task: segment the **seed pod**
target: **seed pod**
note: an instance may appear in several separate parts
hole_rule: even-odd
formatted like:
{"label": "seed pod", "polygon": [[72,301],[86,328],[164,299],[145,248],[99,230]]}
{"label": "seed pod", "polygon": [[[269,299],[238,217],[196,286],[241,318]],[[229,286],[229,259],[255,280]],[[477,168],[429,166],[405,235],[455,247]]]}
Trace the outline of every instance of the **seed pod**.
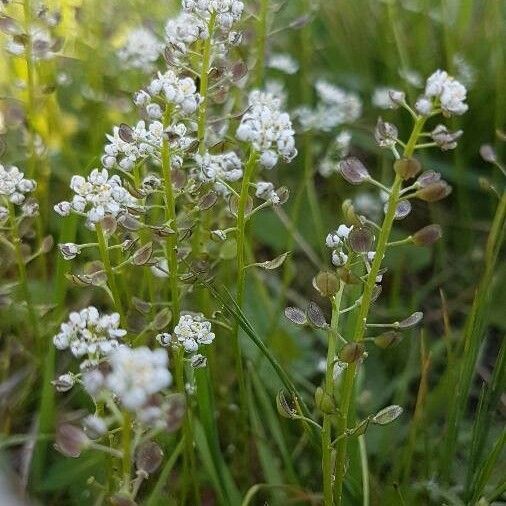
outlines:
{"label": "seed pod", "polygon": [[371,229],[367,227],[353,227],[353,228],[348,237],[348,241],[351,247],[355,252],[360,253],[366,253],[371,251],[374,241],[374,235]]}
{"label": "seed pod", "polygon": [[412,237],[412,241],[415,245],[420,246],[429,246],[433,244],[439,240],[442,236],[442,230],[440,225],[435,224],[431,224],[421,229],[415,233]]}
{"label": "seed pod", "polygon": [[162,461],[164,453],[158,444],[152,441],[148,441],[140,445],[136,451],[135,460],[136,469],[146,472],[148,475],[154,473],[159,467]]}
{"label": "seed pod", "polygon": [[301,309],[294,307],[286,307],[284,313],[286,318],[292,322],[298,325],[304,325],[307,323],[307,319],[306,315]]}
{"label": "seed pod", "polygon": [[158,312],[155,316],[152,325],[153,329],[160,331],[166,328],[169,324],[172,319],[172,311],[168,308],[164,308]]}
{"label": "seed pod", "polygon": [[276,397],[276,404],[278,412],[281,416],[286,418],[293,419],[297,416],[295,409],[293,409],[288,400],[286,394],[284,390],[280,390]]}
{"label": "seed pod", "polygon": [[290,195],[290,193],[289,189],[285,186],[282,186],[277,189],[275,193],[277,194],[279,201],[279,202],[274,205],[280,206],[284,205],[288,200]]}
{"label": "seed pod", "polygon": [[203,196],[202,196],[197,205],[201,210],[207,210],[214,206],[218,200],[218,196],[216,192],[212,190]]}
{"label": "seed pod", "polygon": [[52,236],[48,235],[42,240],[40,250],[42,254],[45,254],[51,251],[54,245],[54,240]]}
{"label": "seed pod", "polygon": [[248,68],[245,62],[241,61],[234,63],[230,69],[230,73],[231,79],[234,83],[239,81],[246,76],[248,72]]}
{"label": "seed pod", "polygon": [[397,174],[405,180],[410,179],[414,177],[420,172],[422,168],[420,163],[417,159],[413,158],[403,158],[395,161],[394,165],[394,169]]}
{"label": "seed pod", "polygon": [[288,253],[283,253],[283,254],[277,257],[272,260],[263,262],[256,264],[257,266],[267,270],[274,270],[280,267],[285,261],[288,256]]}
{"label": "seed pod", "polygon": [[379,425],[386,425],[392,422],[400,416],[403,412],[403,408],[397,405],[391,405],[381,410],[371,419],[372,423]]}
{"label": "seed pod", "polygon": [[[398,203],[395,211],[394,218],[394,219],[399,220],[403,219],[407,216],[408,216],[412,209],[412,206],[409,200],[403,200]],[[388,206],[388,202],[386,205],[385,203],[385,213]]]}
{"label": "seed pod", "polygon": [[423,172],[418,178],[416,183],[418,187],[423,188],[428,186],[441,180],[441,174],[437,172],[432,170],[428,170],[428,171]]}
{"label": "seed pod", "polygon": [[137,250],[133,255],[131,261],[132,265],[141,266],[146,265],[151,259],[153,251],[153,243],[149,242]]}
{"label": "seed pod", "polygon": [[110,215],[106,215],[103,219],[101,223],[103,229],[106,234],[106,235],[111,236],[115,232],[117,227],[117,223],[116,219],[112,216]]}
{"label": "seed pod", "polygon": [[417,325],[422,321],[423,317],[423,312],[419,311],[412,313],[409,317],[408,317],[400,322],[399,323],[399,328],[404,329],[411,328]]}
{"label": "seed pod", "polygon": [[388,331],[374,338],[374,344],[380,348],[385,349],[394,346],[399,343],[402,339],[402,334],[398,332],[394,331]]}
{"label": "seed pod", "polygon": [[441,181],[431,184],[419,190],[416,195],[419,198],[427,202],[433,202],[441,200],[447,197],[451,193],[452,189],[450,185],[445,181],[441,180]]}
{"label": "seed pod", "polygon": [[318,387],[315,392],[315,404],[318,409],[323,413],[328,414],[336,414],[336,406],[335,401],[331,395],[325,392],[322,387]]}
{"label": "seed pod", "polygon": [[87,447],[90,441],[83,430],[71,424],[62,424],[57,428],[56,433],[54,448],[65,456],[73,458],[78,458],[83,450]]}
{"label": "seed pod", "polygon": [[118,135],[121,140],[127,143],[129,143],[133,142],[133,132],[132,128],[128,125],[124,123],[121,123],[118,129]]}
{"label": "seed pod", "polygon": [[337,277],[333,272],[324,271],[317,274],[313,279],[313,287],[324,297],[331,297],[336,294],[339,289],[339,281]]}
{"label": "seed pod", "polygon": [[494,149],[491,145],[487,144],[485,144],[480,147],[480,155],[484,161],[491,163],[495,163],[497,161],[497,157],[496,153]]}
{"label": "seed pod", "polygon": [[339,358],[344,362],[349,364],[355,362],[361,358],[363,354],[365,349],[362,343],[351,342],[344,345],[341,349],[339,353]]}
{"label": "seed pod", "polygon": [[342,267],[338,269],[339,278],[346,284],[360,284],[360,279],[348,268],[346,267]]}
{"label": "seed pod", "polygon": [[377,143],[380,147],[390,147],[395,145],[398,135],[398,130],[396,126],[388,122],[384,122],[382,118],[379,116],[377,123],[374,135]]}
{"label": "seed pod", "polygon": [[309,321],[314,325],[319,328],[326,328],[328,325],[322,310],[315,302],[311,301],[308,305],[306,310],[306,314]]}
{"label": "seed pod", "polygon": [[341,161],[338,166],[338,169],[343,178],[350,183],[356,185],[360,184],[370,178],[370,175],[367,169],[362,163],[361,161],[354,157],[350,157],[346,159]]}
{"label": "seed pod", "polygon": [[348,225],[361,226],[362,223],[359,217],[356,213],[352,202],[350,199],[346,199],[342,205],[342,209],[345,221]]}

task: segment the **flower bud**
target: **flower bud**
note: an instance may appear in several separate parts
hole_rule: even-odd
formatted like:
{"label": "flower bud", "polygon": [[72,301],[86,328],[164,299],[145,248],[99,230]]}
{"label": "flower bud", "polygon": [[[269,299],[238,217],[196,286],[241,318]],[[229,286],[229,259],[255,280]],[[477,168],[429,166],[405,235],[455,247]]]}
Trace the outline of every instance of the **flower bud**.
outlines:
{"label": "flower bud", "polygon": [[69,373],[65,373],[67,374],[60,375],[57,379],[52,381],[52,384],[58,392],[67,392],[73,387],[75,383],[75,379],[73,375]]}
{"label": "flower bud", "polygon": [[441,181],[431,184],[420,190],[416,193],[417,197],[427,202],[433,202],[441,200],[447,197],[451,193],[452,189],[450,185],[445,181],[441,180]]}
{"label": "flower bud", "polygon": [[343,362],[348,363],[353,363],[357,361],[361,358],[363,354],[365,349],[362,343],[351,342],[344,345],[341,349],[339,353],[339,357]]}
{"label": "flower bud", "polygon": [[412,241],[415,245],[420,246],[429,246],[433,244],[439,240],[442,236],[442,230],[440,225],[435,224],[424,227],[415,233],[412,237]]}
{"label": "flower bud", "polygon": [[414,158],[404,158],[396,161],[395,160],[394,167],[395,172],[404,180],[408,180],[416,176],[421,170],[421,165],[419,161]]}
{"label": "flower bud", "polygon": [[397,90],[389,90],[389,95],[390,99],[397,107],[400,106],[405,103],[406,96],[404,92]]}
{"label": "flower bud", "polygon": [[88,446],[89,440],[83,430],[71,424],[62,424],[57,428],[54,448],[67,457],[78,458],[83,450]]}
{"label": "flower bud", "polygon": [[356,185],[368,180],[370,176],[368,171],[361,161],[354,157],[350,157],[339,162],[339,171],[344,179],[350,183]]}
{"label": "flower bud", "polygon": [[315,404],[318,409],[323,413],[328,414],[336,414],[336,406],[335,401],[331,395],[324,391],[323,387],[318,387],[315,392]]}

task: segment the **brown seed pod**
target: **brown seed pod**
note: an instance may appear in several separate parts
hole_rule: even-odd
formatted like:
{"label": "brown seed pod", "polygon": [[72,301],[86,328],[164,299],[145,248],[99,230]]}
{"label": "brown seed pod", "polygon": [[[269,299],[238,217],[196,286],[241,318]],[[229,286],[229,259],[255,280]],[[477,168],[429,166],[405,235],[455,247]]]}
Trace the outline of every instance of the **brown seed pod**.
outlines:
{"label": "brown seed pod", "polygon": [[403,158],[395,161],[394,165],[394,169],[397,174],[405,180],[410,179],[414,177],[420,172],[422,168],[421,163],[417,159],[413,158]]}
{"label": "brown seed pod", "polygon": [[436,224],[431,224],[417,231],[412,237],[412,241],[415,245],[420,246],[429,246],[433,244],[439,240],[442,236],[442,230],[440,225]]}

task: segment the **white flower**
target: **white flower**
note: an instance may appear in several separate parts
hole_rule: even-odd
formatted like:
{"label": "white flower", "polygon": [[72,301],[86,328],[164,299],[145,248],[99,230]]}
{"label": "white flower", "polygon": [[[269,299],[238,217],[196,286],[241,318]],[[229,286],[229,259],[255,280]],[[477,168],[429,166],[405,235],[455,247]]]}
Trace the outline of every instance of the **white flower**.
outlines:
{"label": "white flower", "polygon": [[165,37],[168,44],[172,47],[182,53],[186,53],[189,47],[198,40],[204,40],[209,37],[209,33],[207,25],[202,19],[190,13],[182,12],[176,17],[168,20],[165,27]]}
{"label": "white flower", "polygon": [[332,253],[332,263],[337,267],[343,266],[348,260],[348,255],[343,252],[338,250],[334,250]]}
{"label": "white flower", "polygon": [[203,345],[211,344],[215,338],[215,334],[211,332],[211,323],[204,318],[202,314],[185,314],[180,316],[180,320],[174,329],[174,336],[188,353],[195,353],[198,349],[199,345],[205,344]]}
{"label": "white flower", "polygon": [[[196,110],[201,101],[201,97],[197,92],[197,88],[194,80],[189,77],[180,78],[174,71],[169,69],[163,74],[158,72],[156,77],[147,85],[147,93],[152,96],[162,96],[164,100],[176,108],[180,110],[185,114],[191,114]],[[137,94],[135,98],[136,102],[140,101],[142,95]],[[145,95],[143,99],[146,104]]]}
{"label": "white flower", "polygon": [[402,93],[397,90],[392,89],[387,87],[379,87],[374,90],[372,97],[372,104],[376,107],[383,109],[392,109],[397,107],[397,104],[393,101],[391,97],[392,92]]}
{"label": "white flower", "polygon": [[256,182],[256,191],[255,196],[263,200],[273,202],[271,203],[275,205],[280,203],[280,199],[274,188],[274,186],[271,182],[261,181]]}
{"label": "white flower", "polygon": [[216,24],[222,31],[230,31],[234,23],[240,20],[244,8],[244,4],[242,1],[234,0],[182,0],[182,6],[185,11],[193,13],[208,21],[213,13],[216,15]]}
{"label": "white flower", "polygon": [[[138,201],[122,186],[122,182],[118,175],[114,175],[110,177],[108,171],[105,169],[100,170],[94,169],[87,178],[80,176],[73,176],[71,180],[70,187],[75,194],[71,202],[72,210],[79,213],[86,213],[88,220],[91,224],[102,220],[107,215],[111,215],[115,217],[123,210],[127,207],[135,207]],[[55,210],[61,214],[61,212],[67,212],[68,202],[63,202],[55,206]]]}
{"label": "white flower", "polygon": [[275,53],[268,58],[267,65],[270,68],[278,70],[286,74],[291,75],[295,74],[299,68],[298,62],[289,54],[283,53]]}
{"label": "white flower", "polygon": [[25,178],[23,173],[15,166],[5,167],[0,163],[0,195],[2,195],[9,199],[13,204],[20,205],[24,202],[27,193],[34,191],[36,187],[36,182],[33,180]]}
{"label": "white flower", "polygon": [[53,385],[58,392],[66,392],[72,389],[75,383],[75,378],[73,374],[69,373],[64,373],[66,374],[61,375],[55,380],[51,381]]}
{"label": "white flower", "polygon": [[70,313],[68,321],[61,324],[60,331],[52,340],[57,349],[62,350],[69,348],[73,355],[77,357],[81,357],[85,355],[98,356],[104,356],[119,345],[118,339],[122,337],[126,334],[125,330],[119,328],[120,321],[120,317],[118,313],[113,313],[109,315],[101,315],[95,307],[91,306],[78,312],[74,312]]}
{"label": "white flower", "polygon": [[163,46],[154,34],[149,30],[143,27],[139,27],[132,30],[128,33],[124,44],[118,52],[118,56],[124,67],[141,70],[145,72],[149,72],[153,70],[154,64],[159,57]]}
{"label": "white flower", "polygon": [[105,386],[118,397],[122,405],[129,410],[136,410],[144,407],[151,396],[168,387],[172,381],[172,377],[168,369],[168,356],[166,350],[160,348],[153,351],[146,347],[141,347],[133,349],[126,346],[120,346],[109,354],[109,363],[112,371],[105,377]]}
{"label": "white flower", "polygon": [[253,147],[260,155],[260,164],[264,167],[269,169],[275,166],[280,156],[286,161],[290,161],[298,154],[295,145],[294,132],[288,113],[281,110],[281,104],[279,98],[259,90],[253,90],[249,96],[249,108],[243,116],[235,136],[242,141],[251,143]]}
{"label": "white flower", "polygon": [[80,254],[81,250],[80,246],[74,243],[64,243],[58,245],[59,250],[65,260],[71,260],[75,258],[76,256]]}
{"label": "white flower", "polygon": [[59,215],[64,217],[69,216],[72,210],[72,206],[70,202],[64,201],[61,202],[56,204],[53,209]]}
{"label": "white flower", "polygon": [[223,195],[228,195],[229,189],[219,181],[234,182],[240,180],[243,174],[242,166],[242,162],[235,152],[228,152],[223,154],[213,155],[207,152],[203,155],[195,155],[195,159],[198,169],[198,176],[201,181],[215,183],[215,189]]}
{"label": "white flower", "polygon": [[87,415],[83,420],[83,428],[86,433],[90,439],[97,439],[106,433],[108,428],[105,420],[96,415]]}
{"label": "white flower", "polygon": [[327,235],[326,242],[327,247],[332,248],[337,248],[341,246],[344,240],[348,238],[350,233],[354,226],[349,227],[343,224],[341,224],[336,231],[332,232]]}
{"label": "white flower", "polygon": [[422,95],[417,100],[415,104],[415,108],[419,114],[424,115],[422,116],[427,116],[432,112],[433,108],[433,103],[431,99],[429,97]]}
{"label": "white flower", "polygon": [[446,71],[438,70],[427,79],[425,91],[425,96],[439,99],[442,110],[447,115],[455,114],[460,115],[467,111],[469,107],[465,103],[467,91],[464,85],[451,76],[450,77]]}

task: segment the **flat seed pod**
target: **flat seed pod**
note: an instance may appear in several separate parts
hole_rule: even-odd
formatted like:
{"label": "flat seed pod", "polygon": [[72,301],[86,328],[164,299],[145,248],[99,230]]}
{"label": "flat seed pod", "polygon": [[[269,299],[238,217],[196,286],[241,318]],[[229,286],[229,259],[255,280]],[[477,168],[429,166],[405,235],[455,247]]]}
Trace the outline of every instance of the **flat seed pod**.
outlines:
{"label": "flat seed pod", "polygon": [[340,282],[337,277],[333,272],[324,271],[317,274],[313,279],[313,287],[324,297],[331,297],[336,294],[339,289]]}
{"label": "flat seed pod", "polygon": [[279,268],[285,261],[288,256],[288,253],[283,253],[283,254],[279,256],[272,260],[259,263],[255,264],[257,266],[264,269],[269,270],[273,270]]}
{"label": "flat seed pod", "polygon": [[357,185],[369,179],[370,175],[367,169],[360,160],[354,157],[350,157],[346,159],[341,161],[338,166],[340,173],[345,180],[352,184]]}
{"label": "flat seed pod", "polygon": [[394,346],[399,343],[402,339],[402,334],[396,331],[388,331],[374,338],[374,344],[380,348],[385,349]]}
{"label": "flat seed pod", "polygon": [[292,407],[288,401],[286,394],[284,390],[280,390],[276,397],[276,402],[278,413],[285,418],[294,419],[297,415],[296,411]]}
{"label": "flat seed pod", "polygon": [[392,422],[400,416],[403,412],[403,408],[397,405],[391,405],[379,411],[372,419],[372,423],[379,425],[386,425]]}
{"label": "flat seed pod", "polygon": [[348,363],[353,363],[360,359],[364,352],[364,345],[361,343],[351,342],[344,345],[341,349],[339,353],[339,357],[343,362]]}
{"label": "flat seed pod", "polygon": [[348,237],[348,241],[351,247],[355,252],[362,253],[366,253],[372,250],[374,242],[374,235],[371,229],[367,227],[353,227]]}
{"label": "flat seed pod", "polygon": [[152,256],[153,252],[153,243],[149,242],[137,250],[133,255],[131,261],[132,264],[138,266],[146,265],[150,260]]}
{"label": "flat seed pod", "polygon": [[152,323],[152,326],[155,330],[160,331],[166,328],[169,324],[172,319],[172,311],[168,308],[164,308],[156,314]]}
{"label": "flat seed pod", "polygon": [[121,140],[127,143],[129,143],[133,142],[134,138],[133,137],[133,132],[132,128],[128,125],[124,123],[121,123],[118,129],[118,135]]}
{"label": "flat seed pod", "polygon": [[287,307],[284,311],[285,317],[293,323],[300,325],[305,325],[307,322],[307,318],[305,312],[298,308],[294,307]]}
{"label": "flat seed pod", "polygon": [[217,193],[213,190],[209,191],[209,192],[202,196],[197,205],[201,210],[207,210],[214,206],[216,203],[218,199],[218,197]]}
{"label": "flat seed pod", "polygon": [[[398,203],[395,211],[394,218],[394,219],[398,220],[402,220],[403,219],[411,213],[412,207],[411,202],[408,200],[403,200]],[[385,213],[389,204],[385,204],[385,209],[384,207]]]}
{"label": "flat seed pod", "polygon": [[324,314],[321,308],[315,302],[311,301],[308,305],[306,310],[306,314],[309,321],[314,325],[319,328],[326,328],[328,325],[325,318]]}
{"label": "flat seed pod", "polygon": [[135,458],[136,469],[144,471],[148,474],[151,474],[159,468],[163,458],[163,452],[160,446],[156,443],[152,441],[148,441],[143,443],[137,448]]}
{"label": "flat seed pod", "polygon": [[422,320],[424,315],[423,312],[415,312],[407,318],[399,322],[399,328],[405,329],[413,327],[419,324]]}

